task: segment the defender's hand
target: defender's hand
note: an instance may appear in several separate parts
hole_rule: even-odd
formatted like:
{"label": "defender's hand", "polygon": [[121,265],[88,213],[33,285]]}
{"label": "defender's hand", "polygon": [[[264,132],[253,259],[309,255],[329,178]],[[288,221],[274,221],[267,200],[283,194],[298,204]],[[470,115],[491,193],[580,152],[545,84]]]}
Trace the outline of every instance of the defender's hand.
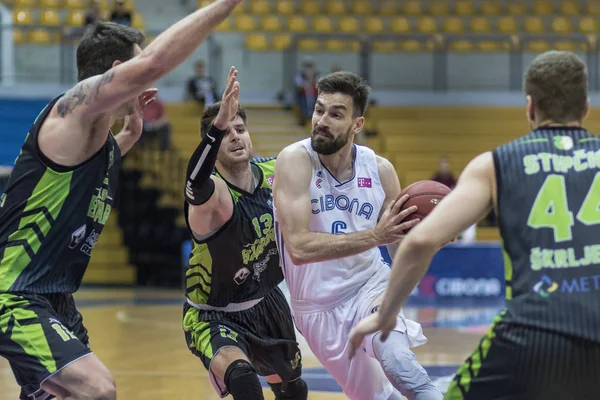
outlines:
{"label": "defender's hand", "polygon": [[239,106],[239,95],[240,85],[237,79],[238,72],[235,67],[231,67],[228,77],[226,88],[223,94],[220,107],[219,112],[214,122],[215,127],[221,130],[226,130],[230,122],[236,116]]}
{"label": "defender's hand", "polygon": [[396,324],[396,320],[392,319],[386,322],[380,318],[380,314],[377,312],[367,317],[361,321],[359,323],[351,332],[349,338],[350,351],[349,356],[351,359],[355,355],[357,350],[362,346],[365,336],[380,331],[382,332],[380,339],[384,342],[394,328]]}

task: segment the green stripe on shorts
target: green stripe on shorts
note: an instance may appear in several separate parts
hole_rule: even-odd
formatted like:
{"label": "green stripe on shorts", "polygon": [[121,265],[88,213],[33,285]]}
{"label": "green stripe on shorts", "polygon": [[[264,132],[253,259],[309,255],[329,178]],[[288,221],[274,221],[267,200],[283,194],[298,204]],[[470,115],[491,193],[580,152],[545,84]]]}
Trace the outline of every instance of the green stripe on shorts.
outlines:
{"label": "green stripe on shorts", "polygon": [[198,321],[199,310],[192,307],[186,311],[183,322],[183,327],[185,331],[190,333],[192,337],[192,343],[190,343],[190,348],[198,351],[205,357],[211,360],[214,356],[211,341],[210,326],[208,322]]}
{"label": "green stripe on shorts", "polygon": [[497,316],[496,316],[490,327],[481,340],[479,346],[458,370],[454,379],[451,383],[445,395],[444,400],[464,400],[464,396],[463,393],[468,393],[472,379],[479,374],[483,360],[485,359],[491,346],[492,341],[495,336],[494,330],[496,326],[502,319],[506,311],[504,311]]}

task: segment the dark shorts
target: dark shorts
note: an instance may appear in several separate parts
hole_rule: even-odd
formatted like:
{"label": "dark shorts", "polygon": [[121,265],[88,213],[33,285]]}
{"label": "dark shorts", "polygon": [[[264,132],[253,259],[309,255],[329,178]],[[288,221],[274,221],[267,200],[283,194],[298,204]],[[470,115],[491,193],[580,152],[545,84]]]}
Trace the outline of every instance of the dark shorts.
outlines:
{"label": "dark shorts", "polygon": [[[223,347],[237,347],[245,353],[259,375],[264,376],[278,374],[285,384],[298,378],[301,374],[301,356],[296,338],[291,314],[287,301],[279,288],[275,288],[260,302],[251,308],[240,312],[225,312],[200,310],[187,304],[184,307],[184,319],[183,324],[187,343],[191,352],[200,358],[209,372],[212,360]],[[224,383],[219,381],[213,374],[209,373],[213,385],[222,397],[227,395],[228,391]]]}
{"label": "dark shorts", "polygon": [[475,351],[459,369],[445,396],[445,400],[560,400],[564,399],[585,400],[599,399],[600,393],[600,344],[582,339],[535,328],[504,323],[500,315],[483,338]]}
{"label": "dark shorts", "polygon": [[44,295],[0,293],[0,355],[9,361],[15,377],[22,390],[20,398],[31,400],[52,398],[40,388],[42,382],[74,361],[90,354],[87,331],[83,325],[81,315],[76,309],[72,294],[56,294]]}

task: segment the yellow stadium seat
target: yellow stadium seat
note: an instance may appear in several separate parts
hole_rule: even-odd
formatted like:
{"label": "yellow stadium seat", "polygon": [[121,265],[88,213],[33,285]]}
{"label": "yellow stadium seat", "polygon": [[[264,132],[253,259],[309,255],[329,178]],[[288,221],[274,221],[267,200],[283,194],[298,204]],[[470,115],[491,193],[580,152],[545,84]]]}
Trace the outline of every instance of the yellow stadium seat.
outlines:
{"label": "yellow stadium seat", "polygon": [[18,44],[23,44],[27,42],[27,36],[25,32],[21,29],[13,29],[13,43]]}
{"label": "yellow stadium seat", "polygon": [[143,18],[140,14],[136,12],[137,13],[133,13],[132,18],[132,27],[140,31],[144,31],[145,29],[145,23]]}
{"label": "yellow stadium seat", "polygon": [[13,20],[14,24],[19,25],[32,25],[33,23],[33,17],[30,11],[29,10],[17,9],[13,9]]}
{"label": "yellow stadium seat", "polygon": [[320,43],[318,40],[314,39],[300,39],[298,42],[298,49],[302,51],[308,51],[308,52],[321,50],[320,49]]}
{"label": "yellow stadium seat", "polygon": [[448,33],[459,34],[464,33],[464,24],[462,19],[458,17],[448,17],[444,22],[443,28],[446,33]]}
{"label": "yellow stadium seat", "polygon": [[546,41],[542,40],[533,40],[535,41],[530,41],[526,43],[525,48],[528,51],[540,53],[545,52],[551,49],[550,43]]}
{"label": "yellow stadium seat", "polygon": [[85,5],[84,0],[64,0],[65,5],[67,8],[76,9],[81,9],[85,8],[86,4]]}
{"label": "yellow stadium seat", "polygon": [[485,52],[495,52],[506,51],[510,49],[508,43],[504,42],[488,40],[477,41],[475,46],[478,51]]}
{"label": "yellow stadium seat", "polygon": [[530,17],[526,17],[524,24],[525,31],[528,33],[543,33],[545,30],[544,22],[543,21],[540,17],[534,16],[528,16]]}
{"label": "yellow stadium seat", "polygon": [[307,31],[307,23],[305,18],[300,16],[293,16],[289,18],[288,23],[289,30],[292,32],[298,33],[299,32],[303,32]]}
{"label": "yellow stadium seat", "polygon": [[264,34],[256,33],[246,35],[246,46],[249,50],[258,51],[264,51],[268,49],[268,42],[267,38]]}
{"label": "yellow stadium seat", "polygon": [[481,3],[481,11],[482,15],[495,16],[500,14],[500,4],[495,0],[486,0]]}
{"label": "yellow stadium seat", "polygon": [[380,4],[379,13],[384,16],[395,15],[398,11],[397,7],[397,3],[393,0],[385,0]]}
{"label": "yellow stadium seat", "polygon": [[56,11],[52,9],[47,9],[49,10],[44,10],[40,12],[39,19],[41,25],[50,26],[57,26],[61,25],[60,15]]}
{"label": "yellow stadium seat", "polygon": [[325,48],[327,51],[338,52],[345,51],[349,49],[348,43],[342,40],[338,39],[327,39],[325,43]]}
{"label": "yellow stadium seat", "polygon": [[594,34],[598,32],[598,24],[596,18],[587,16],[583,17],[579,20],[579,30],[583,33],[590,34]]}
{"label": "yellow stadium seat", "polygon": [[301,6],[301,12],[304,14],[313,15],[317,15],[321,13],[321,7],[319,2],[315,0],[305,0],[300,2]]}
{"label": "yellow stadium seat", "polygon": [[341,31],[345,33],[354,33],[359,32],[360,28],[360,25],[358,19],[354,17],[343,17],[340,21],[339,26]]}
{"label": "yellow stadium seat", "polygon": [[404,5],[403,12],[404,14],[413,16],[416,15],[421,15],[422,11],[421,6],[421,2],[416,0],[408,0]]}
{"label": "yellow stadium seat", "polygon": [[67,17],[67,22],[69,26],[78,27],[80,27],[84,25],[85,21],[85,12],[82,10],[70,10]]}
{"label": "yellow stadium seat", "polygon": [[291,36],[286,34],[282,34],[280,35],[275,35],[272,40],[272,47],[276,50],[280,51],[285,50],[289,48],[291,44]]}
{"label": "yellow stadium seat", "polygon": [[556,42],[555,42],[553,46],[552,45],[553,49],[561,51],[567,51],[571,52],[578,51],[586,51],[586,47],[585,43],[566,40],[561,40]]}
{"label": "yellow stadium seat", "polygon": [[525,15],[527,10],[526,11],[526,6],[525,2],[516,0],[518,1],[513,1],[507,5],[507,10],[509,14],[514,15]]}
{"label": "yellow stadium seat", "polygon": [[284,15],[293,15],[295,12],[295,7],[293,2],[291,1],[285,0],[281,0],[276,2],[277,4],[277,13]]}
{"label": "yellow stadium seat", "polygon": [[256,29],[256,26],[255,21],[253,17],[249,15],[241,15],[236,18],[236,26],[235,24],[236,29],[240,31],[247,32],[252,31]]}
{"label": "yellow stadium seat", "polygon": [[328,33],[333,31],[333,23],[330,17],[324,16],[317,16],[312,19],[313,27],[316,32],[323,33]]}
{"label": "yellow stadium seat", "polygon": [[405,34],[411,32],[411,27],[410,22],[407,18],[399,16],[398,16],[391,18],[391,26],[392,32],[397,33]]}
{"label": "yellow stadium seat", "polygon": [[475,33],[487,33],[491,32],[491,25],[489,19],[485,17],[475,17],[471,19],[471,31]]}
{"label": "yellow stadium seat", "polygon": [[43,45],[51,44],[55,41],[52,34],[47,30],[39,28],[30,31],[29,36],[29,40],[31,43]]}
{"label": "yellow stadium seat", "polygon": [[409,52],[423,52],[427,50],[431,50],[427,45],[420,41],[415,39],[407,39],[409,40],[404,40],[399,43],[399,49],[400,51]]}
{"label": "yellow stadium seat", "polygon": [[580,13],[580,8],[578,2],[573,0],[565,0],[560,3],[559,10],[560,10],[560,14],[567,15],[579,15]]}
{"label": "yellow stadium seat", "polygon": [[397,51],[397,49],[396,42],[392,40],[387,40],[383,41],[374,41],[373,44],[373,49],[375,52],[382,53],[392,53],[396,51]]}
{"label": "yellow stadium seat", "polygon": [[552,28],[553,32],[562,34],[566,34],[571,33],[573,29],[571,21],[568,18],[564,17],[556,17],[552,22]]}
{"label": "yellow stadium seat", "polygon": [[437,24],[435,19],[431,17],[423,17],[418,20],[417,25],[419,32],[429,34],[437,32]]}
{"label": "yellow stadium seat", "polygon": [[600,2],[594,1],[587,1],[586,10],[586,14],[596,15],[600,15]]}
{"label": "yellow stadium seat", "polygon": [[212,3],[212,0],[198,0],[197,4],[198,8],[199,9],[203,8],[207,6]]}
{"label": "yellow stadium seat", "polygon": [[498,30],[502,33],[510,34],[514,34],[518,32],[518,28],[517,21],[512,17],[506,16],[508,17],[503,17],[499,19],[498,24]]}
{"label": "yellow stadium seat", "polygon": [[435,0],[437,1],[432,1],[429,6],[429,12],[431,15],[440,16],[444,16],[448,14],[449,10],[447,2],[443,0]]}
{"label": "yellow stadium seat", "polygon": [[261,26],[262,30],[269,32],[277,32],[281,30],[281,22],[278,16],[273,15],[269,15],[262,18],[261,22]]}
{"label": "yellow stadium seat", "polygon": [[63,3],[62,0],[40,0],[40,7],[47,8],[58,8],[62,7]]}
{"label": "yellow stadium seat", "polygon": [[326,2],[327,6],[327,12],[332,15],[343,15],[346,13],[346,9],[345,2],[341,0],[330,0]]}
{"label": "yellow stadium seat", "polygon": [[361,15],[370,15],[373,13],[372,8],[372,4],[370,1],[364,0],[355,0],[353,4],[352,10],[354,14]]}
{"label": "yellow stadium seat", "polygon": [[33,8],[37,6],[37,1],[35,0],[15,0],[14,3],[14,7],[17,8]]}
{"label": "yellow stadium seat", "polygon": [[460,0],[456,2],[455,8],[456,14],[465,16],[469,16],[474,14],[474,9],[473,2],[469,0]]}
{"label": "yellow stadium seat", "polygon": [[383,32],[385,28],[383,19],[378,17],[366,17],[364,21],[365,29],[368,33],[379,33]]}
{"label": "yellow stadium seat", "polygon": [[265,0],[255,0],[251,2],[251,12],[255,14],[269,14],[271,13],[271,9],[269,1]]}
{"label": "yellow stadium seat", "polygon": [[460,39],[462,40],[456,40],[451,42],[450,45],[450,49],[451,51],[460,52],[468,52],[473,51],[474,47],[474,43],[470,41],[465,39]]}
{"label": "yellow stadium seat", "polygon": [[553,9],[552,2],[547,0],[538,0],[534,2],[533,6],[533,10],[534,14],[539,15],[550,15],[553,13]]}

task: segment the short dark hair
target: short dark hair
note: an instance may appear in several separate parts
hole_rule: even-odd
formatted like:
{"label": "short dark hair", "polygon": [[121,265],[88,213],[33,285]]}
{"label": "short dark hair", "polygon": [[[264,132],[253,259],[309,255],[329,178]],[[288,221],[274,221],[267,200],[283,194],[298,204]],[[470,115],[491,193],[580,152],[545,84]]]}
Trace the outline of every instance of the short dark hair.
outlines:
{"label": "short dark hair", "polygon": [[335,93],[341,93],[352,97],[353,101],[354,115],[357,116],[364,116],[367,106],[369,96],[371,89],[363,78],[353,73],[344,71],[329,73],[317,81],[317,89],[319,94],[324,93],[330,94]]}
{"label": "short dark hair", "polygon": [[533,101],[534,105],[544,119],[548,119],[554,122],[564,123],[583,119],[587,105],[588,91],[588,75],[585,63],[573,53],[564,51],[549,51],[538,56],[534,59],[525,76],[525,92]]}
{"label": "short dark hair", "polygon": [[110,22],[102,22],[93,25],[87,30],[80,42],[77,49],[77,58],[78,82],[93,76],[100,75],[111,69],[114,61],[118,60],[124,62],[133,58],[134,50],[134,45],[138,44],[141,48],[145,42],[145,36],[136,29],[126,26]]}
{"label": "short dark hair", "polygon": [[[221,102],[217,102],[212,104],[205,106],[203,113],[201,117],[201,126],[200,130],[202,139],[204,139],[206,134],[209,130],[218,114],[220,109]],[[238,110],[236,115],[240,117],[243,121],[245,125],[247,120],[247,115],[245,110],[239,105]]]}

